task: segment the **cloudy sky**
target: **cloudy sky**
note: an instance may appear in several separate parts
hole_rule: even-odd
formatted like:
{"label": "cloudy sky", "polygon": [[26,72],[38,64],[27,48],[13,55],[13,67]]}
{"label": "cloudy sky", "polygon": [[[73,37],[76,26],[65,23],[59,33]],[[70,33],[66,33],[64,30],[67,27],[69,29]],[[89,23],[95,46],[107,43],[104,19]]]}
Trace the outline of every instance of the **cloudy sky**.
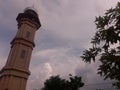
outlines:
{"label": "cloudy sky", "polygon": [[39,89],[40,90],[39,88],[43,87],[43,85],[44,81],[52,75],[59,75],[64,78],[68,77],[69,72],[70,73],[74,75],[80,75],[85,83],[85,88],[84,86],[83,90],[94,90],[97,88],[103,88],[103,90],[112,90],[110,86],[110,81],[103,81],[103,78],[99,77],[96,73],[97,67],[99,63],[88,64],[84,63],[80,57],[81,54],[84,49],[90,47],[90,41],[95,32],[96,29],[94,24],[95,16],[102,15],[104,14],[105,10],[115,6],[118,0],[0,0],[0,67],[1,69],[4,65],[7,59],[9,53],[10,47],[10,42],[14,37],[17,31],[17,25],[16,18],[18,14],[19,13],[23,12],[23,10],[27,7],[33,7],[37,9],[42,26],[42,27],[37,31],[35,39],[36,47],[34,48],[31,60],[30,68],[31,74],[28,81],[27,90]]}

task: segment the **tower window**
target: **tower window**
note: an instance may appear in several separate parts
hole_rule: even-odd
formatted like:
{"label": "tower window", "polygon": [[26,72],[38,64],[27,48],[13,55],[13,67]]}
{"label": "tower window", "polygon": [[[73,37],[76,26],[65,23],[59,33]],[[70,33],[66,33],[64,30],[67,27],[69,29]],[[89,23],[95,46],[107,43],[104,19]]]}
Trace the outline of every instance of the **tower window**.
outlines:
{"label": "tower window", "polygon": [[21,59],[24,59],[25,57],[25,55],[26,51],[24,50],[22,50],[20,56]]}
{"label": "tower window", "polygon": [[26,38],[29,38],[30,36],[30,32],[28,30],[26,33]]}

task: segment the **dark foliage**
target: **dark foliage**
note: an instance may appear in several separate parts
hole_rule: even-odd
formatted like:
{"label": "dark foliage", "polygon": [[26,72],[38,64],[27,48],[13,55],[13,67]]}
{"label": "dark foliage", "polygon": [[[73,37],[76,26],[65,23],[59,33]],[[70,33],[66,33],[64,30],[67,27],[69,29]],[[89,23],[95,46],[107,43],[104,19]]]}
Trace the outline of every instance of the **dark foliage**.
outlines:
{"label": "dark foliage", "polygon": [[75,76],[73,76],[70,74],[69,80],[64,79],[60,78],[57,74],[57,76],[53,76],[49,78],[49,79],[45,81],[44,86],[45,87],[41,89],[44,90],[78,90],[79,88],[84,86],[84,84],[81,80],[81,77]]}
{"label": "dark foliage", "polygon": [[82,53],[84,54],[80,57],[82,57],[83,61],[88,62],[90,63],[93,59],[94,62],[96,59],[95,57],[97,56],[101,57],[99,59],[101,62],[101,64],[98,69],[98,74],[102,76],[106,79],[108,79],[108,78],[112,80],[113,80],[117,81],[112,85],[115,85],[119,90],[120,88],[120,2],[118,2],[117,6],[114,8],[112,8],[106,11],[106,13],[102,16],[96,17],[95,23],[97,28],[97,30],[94,37],[93,38],[91,42],[92,46],[93,47],[88,50],[86,50]]}

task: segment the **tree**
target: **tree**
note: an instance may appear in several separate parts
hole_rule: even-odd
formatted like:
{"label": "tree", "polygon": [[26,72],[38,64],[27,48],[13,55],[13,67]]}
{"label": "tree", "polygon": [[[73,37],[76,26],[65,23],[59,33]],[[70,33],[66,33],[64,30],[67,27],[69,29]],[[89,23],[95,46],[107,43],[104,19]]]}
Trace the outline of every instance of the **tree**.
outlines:
{"label": "tree", "polygon": [[96,56],[97,56],[101,57],[98,59],[101,63],[98,69],[98,73],[99,75],[104,77],[105,80],[109,78],[110,79],[115,81],[113,85],[115,85],[119,90],[120,88],[120,2],[118,2],[117,6],[108,10],[106,12],[103,16],[96,17],[95,23],[96,25],[97,30],[94,37],[93,37],[91,41],[92,47],[87,50],[85,50],[83,51],[83,55],[81,56],[84,62],[91,63],[91,61],[96,61]]}
{"label": "tree", "polygon": [[84,84],[81,80],[81,77],[76,76],[72,76],[70,73],[69,78],[69,80],[63,79],[58,76],[60,75],[50,77],[49,79],[45,81],[44,86],[42,89],[43,90],[78,90],[79,88],[84,86]]}

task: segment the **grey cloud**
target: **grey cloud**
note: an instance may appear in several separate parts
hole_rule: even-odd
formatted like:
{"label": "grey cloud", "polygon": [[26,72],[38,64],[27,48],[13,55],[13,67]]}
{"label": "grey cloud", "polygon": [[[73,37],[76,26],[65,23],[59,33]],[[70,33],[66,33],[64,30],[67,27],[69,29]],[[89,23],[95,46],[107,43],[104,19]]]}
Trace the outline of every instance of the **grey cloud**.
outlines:
{"label": "grey cloud", "polygon": [[[91,16],[93,17],[91,13],[95,13],[92,11],[90,14],[89,12],[86,14],[84,13],[86,9],[85,10],[81,10],[83,9],[76,7],[73,3],[71,6],[73,5],[75,7],[71,8],[74,9],[72,10],[78,13],[76,13],[72,12],[72,11],[70,7],[66,9],[65,5],[64,8],[58,9],[58,11],[55,11],[56,13],[49,12],[49,13],[45,20],[46,20],[46,23],[45,23],[47,27],[47,28],[45,27],[46,30],[50,30],[51,33],[52,31],[52,35],[56,35],[58,37],[63,39],[64,40],[69,41],[74,43],[76,39],[76,43],[75,43],[76,45],[81,44],[77,42],[80,42],[86,39],[88,42],[88,39],[92,32],[93,34],[94,30],[94,25],[90,24],[93,23],[93,18],[92,20]],[[75,2],[72,2],[76,4],[76,2],[78,7],[79,3],[81,5],[80,1],[76,0]],[[86,37],[83,36],[86,34]],[[78,11],[79,9],[79,13]],[[87,11],[89,11],[88,9]],[[92,25],[92,29],[91,27]]]}
{"label": "grey cloud", "polygon": [[56,8],[60,6],[60,1],[58,0],[41,0],[41,1],[48,11],[54,10]]}
{"label": "grey cloud", "polygon": [[81,68],[80,64],[76,69],[76,75],[81,76],[82,76],[82,79],[85,84],[85,86],[80,90],[88,90],[89,87],[89,90],[94,90],[98,89],[109,90],[107,89],[111,90],[115,90],[112,86],[112,81],[108,79],[109,80],[104,80],[104,78],[99,76],[97,73],[97,69],[100,62],[95,62],[97,63],[87,64],[86,64],[84,68]]}

